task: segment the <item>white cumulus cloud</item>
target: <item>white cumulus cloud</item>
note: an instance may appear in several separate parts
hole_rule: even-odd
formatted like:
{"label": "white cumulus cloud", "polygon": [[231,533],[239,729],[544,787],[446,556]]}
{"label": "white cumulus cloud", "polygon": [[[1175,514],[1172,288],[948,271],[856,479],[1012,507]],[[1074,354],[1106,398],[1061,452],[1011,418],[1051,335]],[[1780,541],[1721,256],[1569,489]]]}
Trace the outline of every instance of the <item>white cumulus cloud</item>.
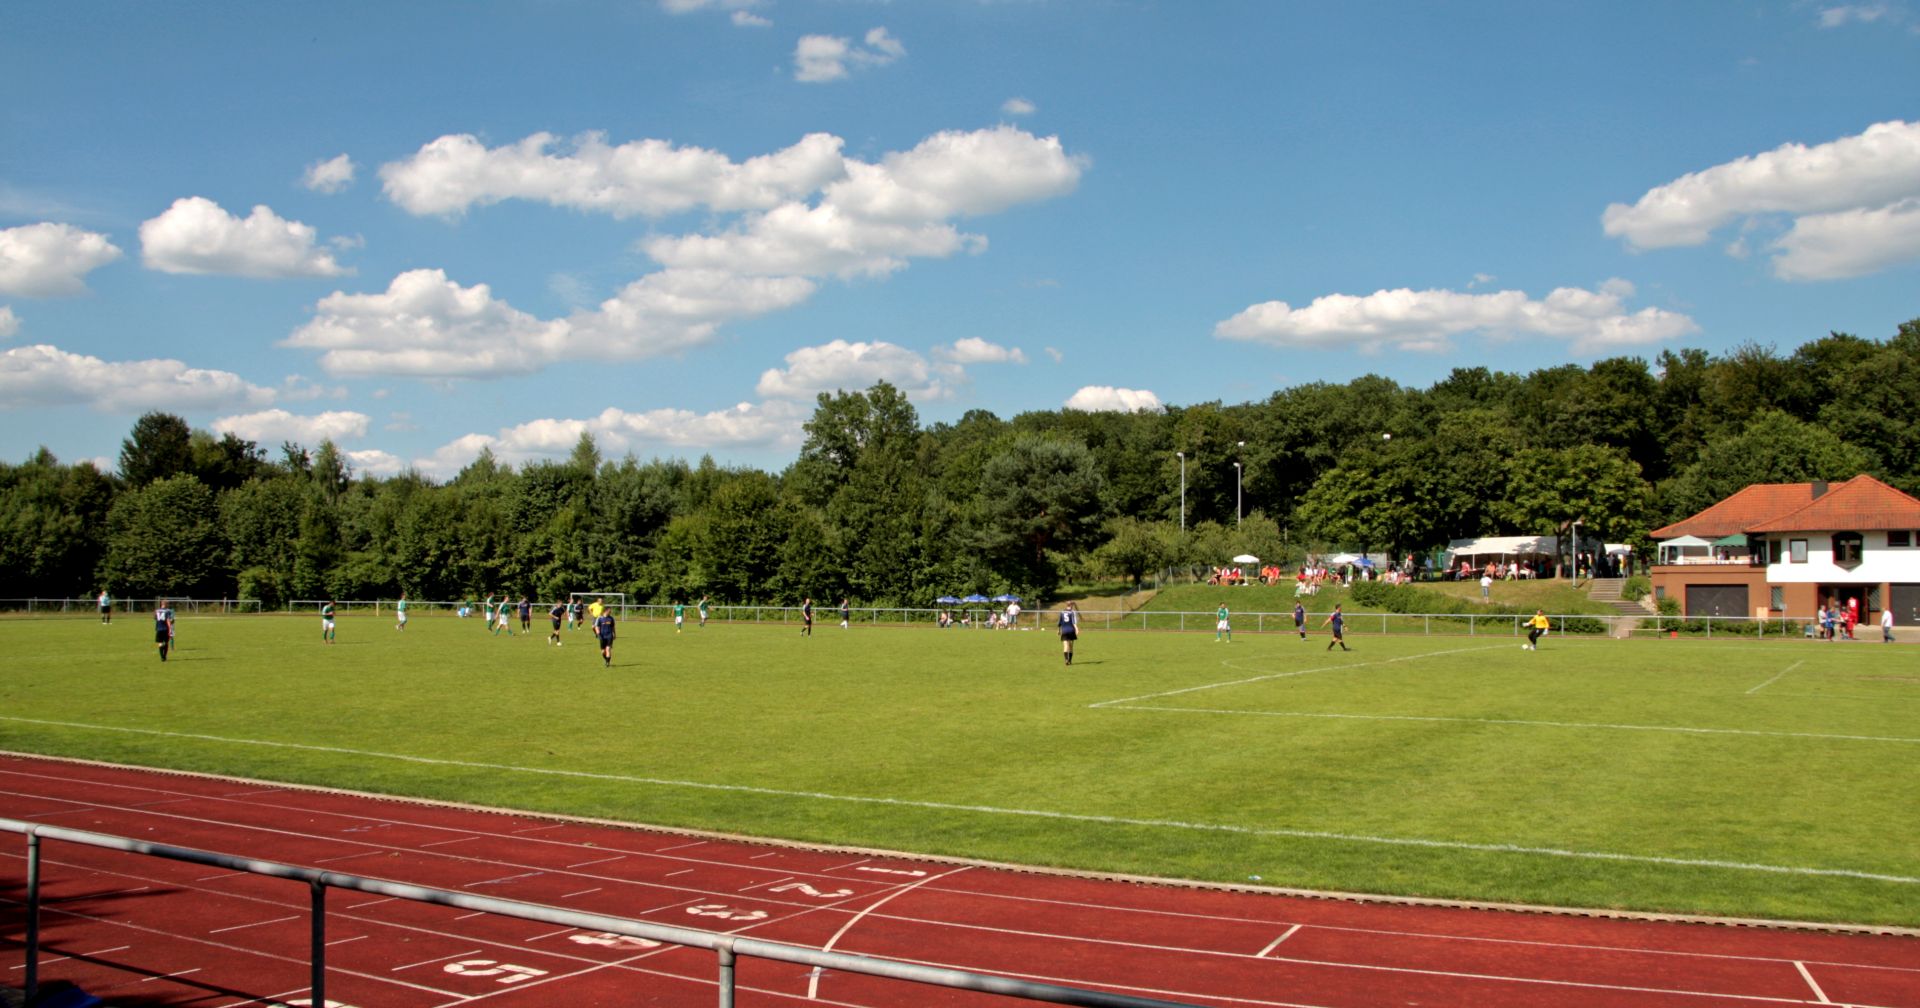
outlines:
{"label": "white cumulus cloud", "polygon": [[1037,106],[1030,100],[1020,97],[1014,97],[1006,100],[1001,107],[1003,114],[1014,116],[1031,116],[1037,111]]}
{"label": "white cumulus cloud", "polygon": [[736,10],[730,16],[730,20],[736,27],[751,28],[760,28],[769,27],[774,23],[769,19],[746,10]]}
{"label": "white cumulus cloud", "polygon": [[28,297],[48,297],[76,295],[84,292],[86,274],[118,258],[123,253],[102,234],[85,231],[63,223],[44,222],[0,230],[0,293]]}
{"label": "white cumulus cloud", "polygon": [[192,368],[180,361],[168,359],[111,362],[90,356],[70,353],[48,344],[11,348],[0,355],[0,409],[82,405],[106,412],[140,412],[156,409],[179,411],[268,405],[274,399],[274,389],[254,385],[230,372]]}
{"label": "white cumulus cloud", "polygon": [[366,414],[350,411],[329,411],[312,415],[298,415],[279,408],[220,417],[212,421],[210,428],[215,432],[232,434],[265,445],[273,445],[288,441],[303,445],[317,445],[325,440],[339,441],[364,437],[369,427],[370,419]]}
{"label": "white cumulus cloud", "polygon": [[1599,292],[1570,287],[1556,289],[1539,301],[1513,290],[1476,294],[1443,290],[1382,290],[1363,297],[1341,294],[1326,295],[1299,309],[1279,300],[1255,304],[1216,325],[1215,336],[1285,347],[1325,348],[1348,347],[1365,352],[1429,352],[1447,349],[1453,337],[1473,331],[1497,338],[1536,336],[1568,341],[1578,351],[1656,343],[1695,333],[1699,328],[1688,316],[1650,307],[1632,313],[1623,305],[1633,288],[1623,281],[1608,281]]}
{"label": "white cumulus cloud", "polygon": [[310,190],[328,194],[334,194],[342,191],[354,181],[357,167],[348,155],[342,154],[333,158],[316,162],[308,166],[302,180],[303,185]]}
{"label": "white cumulus cloud", "polygon": [[150,268],[172,273],[232,275],[261,278],[318,277],[337,276],[352,272],[335,261],[331,252],[316,245],[316,230],[306,224],[281,218],[265,205],[256,205],[246,219],[235,217],[212,200],[196,196],[178,199],[163,213],[142,223],[139,229],[144,263]]}
{"label": "white cumulus cloud", "polygon": [[906,53],[905,46],[882,26],[867,31],[860,45],[845,37],[822,35],[804,35],[796,44],[794,55],[794,80],[807,83],[822,83],[843,79],[849,75],[851,67],[883,66],[902,58]]}
{"label": "white cumulus cloud", "polygon": [[283,341],[283,345],[323,351],[319,363],[333,375],[485,376],[532,372],[563,355],[568,332],[565,322],[540,320],[493,297],[487,284],[462,287],[439,270],[420,269],[398,274],[384,293],[362,294],[334,293],[318,301],[315,318]]}
{"label": "white cumulus cloud", "polygon": [[810,407],[791,402],[775,401],[761,404],[741,403],[728,409],[705,412],[666,408],[635,412],[610,407],[591,417],[538,419],[503,428],[493,434],[471,433],[455,439],[414,464],[422,471],[442,479],[456,474],[487,448],[501,461],[519,466],[536,460],[567,457],[583,433],[592,435],[603,456],[668,454],[676,450],[710,450],[717,447],[743,449],[797,449]]}
{"label": "white cumulus cloud", "polygon": [[611,146],[602,133],[586,133],[565,144],[544,131],[507,146],[488,148],[474,135],[446,135],[429,142],[408,158],[383,165],[379,171],[387,198],[416,215],[454,214],[507,199],[522,199],[625,217],[636,215],[659,216],[702,208],[720,211],[765,209],[816,190],[844,173],[841,138],[821,133],[809,134],[785,149],[736,163],[720,152],[650,138]]}
{"label": "white cumulus cloud", "polygon": [[1028,359],[1022,350],[998,345],[977,337],[965,337],[948,347],[936,348],[935,355],[941,359],[957,364],[1006,363],[1026,364]]}
{"label": "white cumulus cloud", "polygon": [[[1920,122],[1891,121],[1871,125],[1862,133],[1814,146],[1793,143],[1699,171],[1651,189],[1632,205],[1614,203],[1602,214],[1604,232],[1640,249],[1705,244],[1715,230],[1738,219],[1781,214],[1795,219],[1787,239],[1774,246],[1776,274],[1791,280],[1860,275],[1912,257],[1910,240],[1886,231],[1911,223],[1912,215],[1903,208],[1920,198]],[[1808,272],[1794,264],[1797,248],[1792,233],[1805,221],[1825,215],[1832,218],[1811,225],[1825,237],[1844,240],[1856,233],[1879,253],[1851,256],[1845,273]],[[1729,247],[1740,254],[1747,248],[1744,240]]]}
{"label": "white cumulus cloud", "polygon": [[947,383],[961,378],[957,368],[935,364],[914,351],[886,342],[852,342],[836,340],[824,345],[800,348],[786,355],[786,368],[763,371],[756,388],[757,394],[770,398],[809,399],[821,392],[863,389],[883,380],[897,386],[915,399],[942,398],[947,395]]}
{"label": "white cumulus cloud", "polygon": [[1063,408],[1088,412],[1149,412],[1161,410],[1163,406],[1159,398],[1152,391],[1103,386],[1085,386],[1078,390],[1063,404]]}
{"label": "white cumulus cloud", "polygon": [[1875,209],[1856,209],[1834,213],[1803,216],[1771,247],[1779,253],[1774,260],[1774,274],[1785,280],[1819,280],[1852,277],[1874,272],[1890,264],[1920,258],[1920,196]]}
{"label": "white cumulus cloud", "polygon": [[10,306],[0,305],[0,339],[10,338],[16,334],[20,327],[20,322]]}

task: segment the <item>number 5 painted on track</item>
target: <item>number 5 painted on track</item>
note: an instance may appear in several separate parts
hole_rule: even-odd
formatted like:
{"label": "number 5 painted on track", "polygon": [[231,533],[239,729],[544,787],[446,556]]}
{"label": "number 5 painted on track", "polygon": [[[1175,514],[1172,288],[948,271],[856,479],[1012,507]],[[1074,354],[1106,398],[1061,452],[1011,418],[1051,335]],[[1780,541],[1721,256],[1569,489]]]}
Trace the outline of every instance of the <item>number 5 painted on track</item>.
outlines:
{"label": "number 5 painted on track", "polygon": [[447,973],[466,976],[485,977],[500,976],[499,983],[510,984],[545,975],[547,971],[484,959],[472,959],[448,964],[444,969]]}

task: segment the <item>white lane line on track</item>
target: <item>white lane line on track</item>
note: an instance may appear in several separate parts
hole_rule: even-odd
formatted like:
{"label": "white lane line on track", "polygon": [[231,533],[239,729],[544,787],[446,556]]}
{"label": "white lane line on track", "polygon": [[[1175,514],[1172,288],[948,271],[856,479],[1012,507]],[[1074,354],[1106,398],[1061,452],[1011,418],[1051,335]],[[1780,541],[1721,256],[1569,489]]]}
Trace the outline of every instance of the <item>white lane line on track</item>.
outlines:
{"label": "white lane line on track", "polygon": [[569,899],[600,891],[604,887],[596,887],[564,894],[559,898],[565,899]]}
{"label": "white lane line on track", "polygon": [[[970,870],[970,866],[961,866],[948,871],[927,877],[906,885],[872,903],[852,916],[819,948],[823,951],[832,951],[838,942],[858,923],[892,900],[905,895],[917,888]],[[816,968],[809,976],[807,996],[809,1000],[817,997],[820,973]]]}
{"label": "white lane line on track", "polygon": [[622,854],[604,858],[571,864],[564,866],[570,870],[600,864],[609,863],[615,861],[622,860],[626,855]]}
{"label": "white lane line on track", "polygon": [[463,952],[438,956],[400,966],[390,968],[388,972],[400,972],[420,966],[444,961],[463,958],[480,953],[483,949],[475,948]]}
{"label": "white lane line on track", "polygon": [[[439,765],[546,776],[792,798],[1074,822],[1399,847],[1547,857],[1813,877],[1835,877],[1920,886],[1920,877],[1838,868],[1766,864],[1521,845],[1382,836],[1324,831],[1192,822],[988,806],[882,797],[832,794],[753,786],[670,780],[627,775],[451,760],[322,746],[20,718],[0,715],[0,720],[311,751],[325,751],[429,765]],[[709,842],[703,840],[664,849],[669,850]]]}
{"label": "white lane line on track", "polygon": [[289,916],[215,929],[207,933],[215,934],[274,924],[301,919],[298,915]]}
{"label": "white lane line on track", "polygon": [[1919,738],[1721,728],[1605,723],[1564,722],[1541,720],[1321,712],[1282,711],[1254,709],[1194,708],[1151,705],[1109,704],[1103,709],[1177,713],[1380,721],[1484,724],[1492,726],[1537,727],[1590,730],[1661,732],[1684,734],[1772,737],[1833,741],[1920,744]]}
{"label": "white lane line on track", "polygon": [[1304,924],[1294,924],[1275,939],[1258,953],[1255,958],[1265,958],[1289,938],[1303,928]]}
{"label": "white lane line on track", "polygon": [[1745,695],[1751,695],[1770,685],[1786,675],[1804,663],[1804,659],[1795,662],[1764,682],[1747,690]]}
{"label": "white lane line on track", "polygon": [[1832,1003],[1808,970],[1804,962],[1795,961],[1795,965],[1802,977],[1814,993],[1820,1003]]}

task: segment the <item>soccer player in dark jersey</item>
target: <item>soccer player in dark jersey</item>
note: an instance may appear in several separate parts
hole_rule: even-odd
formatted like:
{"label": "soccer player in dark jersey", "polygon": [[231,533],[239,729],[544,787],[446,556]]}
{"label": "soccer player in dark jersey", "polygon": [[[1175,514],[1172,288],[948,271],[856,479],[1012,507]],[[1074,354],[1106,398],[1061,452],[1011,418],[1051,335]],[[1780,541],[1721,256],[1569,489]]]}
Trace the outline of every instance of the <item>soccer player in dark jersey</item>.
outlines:
{"label": "soccer player in dark jersey", "polygon": [[1336,644],[1344,651],[1350,651],[1343,638],[1344,615],[1340,605],[1336,604],[1322,627],[1331,626],[1332,639],[1326,649],[1331,651]]}
{"label": "soccer player in dark jersey", "polygon": [[599,642],[604,665],[610,667],[615,635],[615,620],[611,609],[603,609],[593,622],[593,630]]}
{"label": "soccer player in dark jersey", "polygon": [[155,640],[160,660],[166,662],[172,642],[175,615],[169,600],[162,599],[154,612],[155,626]]}
{"label": "soccer player in dark jersey", "polygon": [[552,644],[558,646],[562,645],[560,634],[562,624],[568,613],[568,607],[563,601],[556,599],[549,611],[551,630],[548,640]]}

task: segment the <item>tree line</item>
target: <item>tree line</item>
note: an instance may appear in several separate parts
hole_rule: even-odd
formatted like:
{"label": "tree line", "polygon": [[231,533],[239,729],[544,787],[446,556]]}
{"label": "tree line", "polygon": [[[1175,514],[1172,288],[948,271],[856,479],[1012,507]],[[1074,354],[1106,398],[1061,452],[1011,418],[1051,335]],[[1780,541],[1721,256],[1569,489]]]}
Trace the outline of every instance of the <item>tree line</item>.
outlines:
{"label": "tree line", "polygon": [[1646,531],[1693,513],[1752,482],[1844,479],[1865,471],[1909,492],[1920,492],[1920,319],[1879,341],[1834,332],[1786,354],[1750,342],[1720,355],[1689,349],[1515,373],[1464,367],[1422,390],[1371,374],[1343,384],[1309,383],[1242,404],[1205,403],[1137,413],[1035,411],[1004,419],[977,409],[950,423],[923,424],[905,394],[889,384],[819,395],[797,458],[780,473],[675,460],[606,459],[584,434],[568,458],[508,466],[486,451],[451,480],[357,475],[335,444],[281,444],[277,459],[250,440],[198,430],[166,412],[141,416],[121,446],[117,474],[59,461],[43,448],[22,464],[0,463],[0,595],[79,598],[105,587],[122,597],[363,598],[457,599],[502,592],[548,598],[571,591],[623,591],[637,599],[714,598],[753,603],[849,596],[864,605],[926,605],[938,594],[1005,591],[1044,600],[1064,582],[1140,576],[1172,565],[1217,564],[1243,552],[1286,564],[1334,549],[1421,555],[1458,537],[1564,532],[1573,521],[1591,536],[1647,547]]}

